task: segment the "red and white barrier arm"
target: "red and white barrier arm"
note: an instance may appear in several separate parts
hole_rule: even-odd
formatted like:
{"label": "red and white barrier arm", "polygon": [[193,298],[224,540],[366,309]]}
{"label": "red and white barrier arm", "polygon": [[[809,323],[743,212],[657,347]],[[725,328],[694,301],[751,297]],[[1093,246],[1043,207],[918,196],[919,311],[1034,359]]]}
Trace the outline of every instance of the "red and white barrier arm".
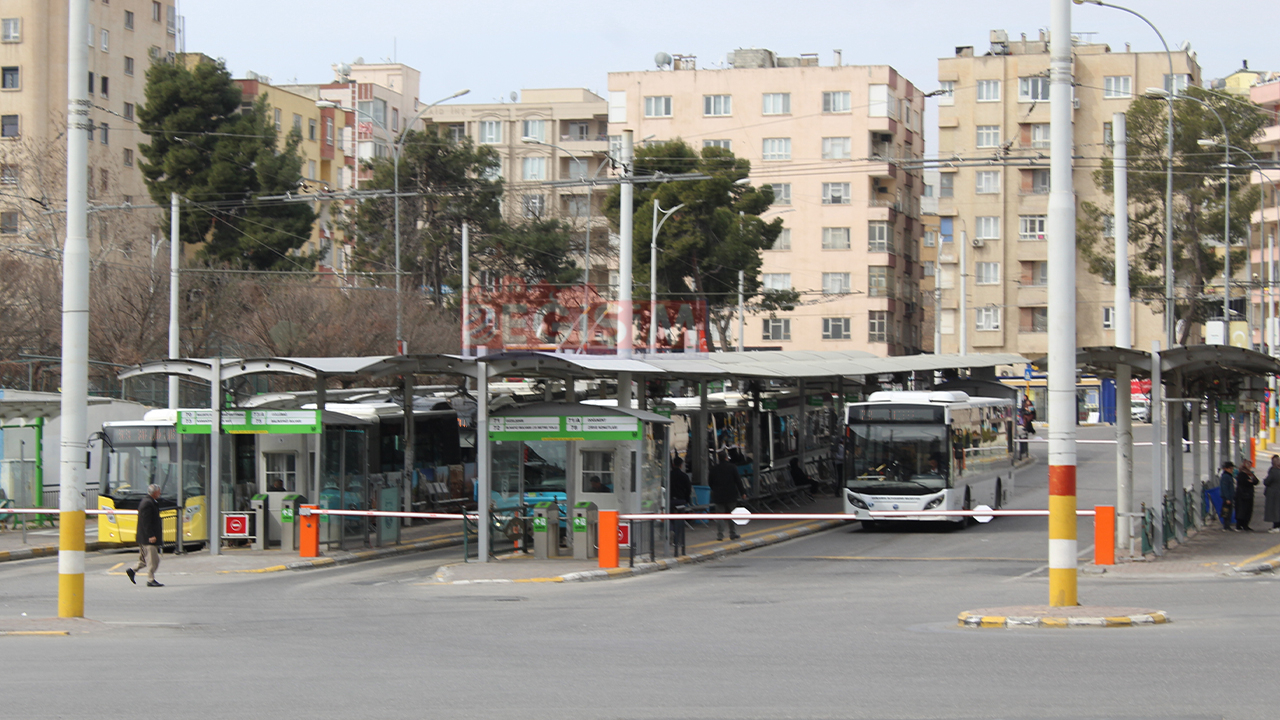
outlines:
{"label": "red and white barrier arm", "polygon": [[[836,513],[697,513],[656,513],[654,514],[624,514],[619,516],[621,520],[633,521],[656,520],[777,520],[781,521],[794,520],[840,520],[853,521],[861,518],[852,514]],[[926,517],[998,517],[1014,516],[1047,517],[1049,510],[969,510],[870,511],[862,514],[868,515],[873,519],[884,519]],[[1095,510],[1076,510],[1077,516],[1095,516]]]}
{"label": "red and white barrier arm", "polygon": [[403,511],[377,511],[349,510],[300,507],[298,513],[303,516],[318,515],[365,517],[378,517],[424,519],[475,519],[479,513],[434,513]]}
{"label": "red and white barrier arm", "polygon": [[[0,515],[10,514],[8,513],[17,514],[59,515],[60,511],[59,508],[0,508]],[[88,508],[84,512],[89,515],[137,515],[138,510],[114,509]]]}

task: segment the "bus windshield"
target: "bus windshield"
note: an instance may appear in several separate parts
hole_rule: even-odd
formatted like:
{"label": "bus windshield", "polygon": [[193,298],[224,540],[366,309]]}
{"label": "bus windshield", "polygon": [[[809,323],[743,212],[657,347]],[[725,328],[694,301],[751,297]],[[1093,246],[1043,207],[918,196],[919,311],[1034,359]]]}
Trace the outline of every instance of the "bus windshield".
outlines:
{"label": "bus windshield", "polygon": [[850,424],[849,429],[852,443],[853,473],[847,483],[848,488],[857,492],[891,493],[913,495],[932,493],[949,487],[950,467],[946,450],[947,428],[943,425],[890,424],[877,425]]}
{"label": "bus windshield", "polygon": [[[160,486],[162,498],[176,499],[178,494],[177,449],[178,436],[174,427],[137,426],[133,427],[109,427],[105,429],[108,453],[101,494],[119,498],[145,495],[148,484]],[[184,496],[191,497],[204,494],[203,470],[208,439],[204,436],[189,435],[183,436],[185,479]]]}

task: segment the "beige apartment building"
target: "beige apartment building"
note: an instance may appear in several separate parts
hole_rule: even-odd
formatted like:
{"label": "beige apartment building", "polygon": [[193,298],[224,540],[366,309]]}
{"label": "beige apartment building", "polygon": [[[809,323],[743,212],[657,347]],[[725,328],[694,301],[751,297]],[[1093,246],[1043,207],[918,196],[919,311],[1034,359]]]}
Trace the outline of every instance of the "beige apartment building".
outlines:
{"label": "beige apartment building", "polygon": [[[1045,232],[1049,186],[1049,61],[1047,32],[1042,31],[1038,38],[1010,40],[1004,31],[992,31],[989,51],[978,55],[971,46],[957,47],[954,56],[939,59],[938,78],[943,93],[939,98],[939,206],[938,283],[942,289],[941,334],[943,354],[959,352],[959,322],[967,326],[968,350],[980,352],[1016,352],[1032,358],[1047,353],[1047,246]],[[1074,190],[1078,201],[1110,207],[1112,200],[1095,187],[1093,176],[1103,155],[1111,153],[1112,114],[1123,111],[1148,87],[1181,87],[1200,84],[1200,69],[1190,49],[1173,53],[1174,77],[1169,79],[1165,52],[1112,52],[1108,45],[1077,42],[1074,49]],[[1077,346],[1113,345],[1114,288],[1110,282],[1091,274],[1083,261],[1077,262]],[[1151,341],[1164,338],[1163,317],[1138,301],[1132,304],[1133,347],[1148,349]],[[958,316],[960,289],[966,293],[967,310],[963,318]]]}
{"label": "beige apartment building", "polygon": [[[568,224],[574,236],[573,246],[585,254],[588,227],[590,231],[590,278],[601,290],[616,283],[616,238],[611,239],[608,224],[601,212],[601,203],[609,187],[581,182],[610,175],[607,101],[588,90],[579,88],[523,89],[508,102],[439,105],[427,112],[426,118],[443,135],[454,138],[469,137],[477,145],[491,145],[500,155],[499,177],[504,181],[502,212],[508,221],[516,223],[537,218],[556,218]],[[586,255],[576,261],[582,267]]]}
{"label": "beige apartment building", "polygon": [[[95,257],[110,255],[116,260],[151,261],[151,246],[166,236],[156,230],[158,214],[150,210],[132,210],[127,207],[151,203],[138,166],[138,145],[147,139],[136,128],[135,113],[145,102],[145,73],[152,62],[173,61],[178,31],[178,17],[172,0],[91,0],[88,36],[82,40],[90,47],[88,81],[91,105],[90,203],[103,208],[94,212],[89,225],[89,238]],[[38,255],[56,251],[63,243],[61,219],[52,220],[43,205],[26,198],[49,198],[58,206],[65,195],[68,12],[67,3],[48,0],[6,0],[0,4],[0,184],[5,186],[0,202],[0,243],[27,247]]]}
{"label": "beige apartment building", "polygon": [[[786,228],[772,250],[764,252],[762,282],[766,288],[799,290],[803,301],[792,312],[749,318],[744,345],[792,350],[867,350],[884,356],[920,352],[921,300],[919,285],[923,272],[918,253],[921,230],[919,201],[923,186],[920,170],[901,166],[923,158],[923,93],[888,65],[844,66],[838,50],[833,65],[821,66],[817,54],[783,58],[766,49],[739,49],[730,54],[726,68],[699,69],[695,57],[677,56],[654,71],[609,73],[609,133],[614,136],[633,129],[637,141],[682,139],[697,149],[710,145],[721,146],[750,161],[752,184],[773,186],[776,201],[763,219],[783,218]],[[636,254],[645,254],[648,248],[637,244]]]}

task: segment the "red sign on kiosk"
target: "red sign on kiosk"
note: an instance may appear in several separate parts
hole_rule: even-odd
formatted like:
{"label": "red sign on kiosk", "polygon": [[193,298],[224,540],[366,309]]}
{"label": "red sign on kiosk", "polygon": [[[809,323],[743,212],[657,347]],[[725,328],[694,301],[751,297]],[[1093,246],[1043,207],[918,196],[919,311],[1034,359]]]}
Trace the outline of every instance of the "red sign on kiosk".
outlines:
{"label": "red sign on kiosk", "polygon": [[246,513],[227,513],[223,515],[223,537],[228,538],[246,538],[250,537],[249,528],[249,515]]}
{"label": "red sign on kiosk", "polygon": [[617,530],[618,544],[621,546],[630,546],[630,531],[631,527],[629,523],[619,523]]}

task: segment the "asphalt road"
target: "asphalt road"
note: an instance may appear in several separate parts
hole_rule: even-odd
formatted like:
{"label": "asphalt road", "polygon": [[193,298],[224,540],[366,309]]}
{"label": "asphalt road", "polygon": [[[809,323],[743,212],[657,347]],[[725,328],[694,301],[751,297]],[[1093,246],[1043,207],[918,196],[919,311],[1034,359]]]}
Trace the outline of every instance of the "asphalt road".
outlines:
{"label": "asphalt road", "polygon": [[[120,557],[92,558],[86,578],[90,631],[65,637],[0,637],[0,717],[322,718],[462,717],[579,718],[917,718],[1272,717],[1276,702],[1271,673],[1280,657],[1279,583],[1270,578],[1081,577],[1081,602],[1168,610],[1175,621],[1169,626],[1106,629],[982,630],[956,628],[956,615],[965,609],[1046,602],[1044,519],[1004,518],[958,531],[916,524],[874,532],[843,528],[713,562],[622,581],[576,584],[436,586],[428,582],[436,567],[457,557],[454,550],[307,572],[260,575],[164,575],[164,589],[145,589],[107,571]],[[54,613],[57,564],[36,560],[0,567],[0,620]],[[1080,505],[1110,500],[1115,488],[1111,446],[1081,446]],[[1044,507],[1048,474],[1042,462],[1019,475],[1013,507]],[[1091,544],[1087,522],[1081,524],[1081,549]]]}

